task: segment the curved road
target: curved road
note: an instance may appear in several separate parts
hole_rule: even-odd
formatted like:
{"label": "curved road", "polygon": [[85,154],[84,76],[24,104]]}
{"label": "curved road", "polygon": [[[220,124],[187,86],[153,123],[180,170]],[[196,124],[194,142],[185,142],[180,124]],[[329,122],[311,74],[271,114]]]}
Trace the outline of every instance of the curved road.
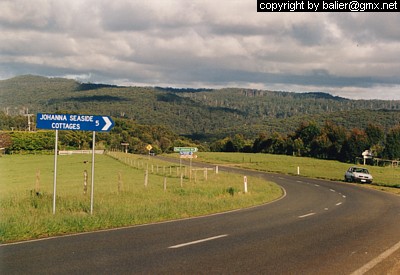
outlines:
{"label": "curved road", "polygon": [[135,274],[139,273],[154,274],[255,274],[396,274],[395,264],[400,258],[400,197],[368,189],[355,185],[297,177],[271,174],[220,167],[220,170],[232,170],[249,175],[259,176],[279,184],[286,192],[286,196],[275,202],[257,207],[204,217],[105,231],[0,246],[0,274]]}

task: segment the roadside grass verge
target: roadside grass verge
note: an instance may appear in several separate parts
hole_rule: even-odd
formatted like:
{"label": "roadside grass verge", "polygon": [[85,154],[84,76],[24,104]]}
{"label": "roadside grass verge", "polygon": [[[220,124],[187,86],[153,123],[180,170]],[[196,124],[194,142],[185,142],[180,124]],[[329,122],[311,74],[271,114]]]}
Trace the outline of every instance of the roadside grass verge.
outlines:
{"label": "roadside grass verge", "polygon": [[[83,232],[163,221],[198,216],[258,205],[277,199],[282,195],[282,190],[276,185],[255,177],[248,177],[248,193],[243,193],[243,175],[209,171],[206,176],[203,171],[192,172],[192,180],[184,172],[189,173],[188,168],[138,155],[118,153],[111,156],[95,155],[94,200],[93,215],[90,215],[91,155],[58,156],[57,181],[56,214],[52,214],[54,156],[42,155],[17,155],[0,157],[0,242],[5,243],[73,233]],[[88,172],[88,184],[86,194],[84,194],[84,169]],[[145,187],[145,170],[148,170],[148,181]]]}
{"label": "roadside grass verge", "polygon": [[[216,164],[226,165],[268,172],[295,175],[299,172],[301,176],[339,181],[343,181],[345,171],[354,164],[342,163],[338,161],[322,160],[312,158],[265,154],[237,153],[223,153],[199,152],[197,161]],[[388,166],[386,167],[370,166],[366,166],[374,178],[374,182],[372,186],[376,186],[380,190],[391,190],[392,193],[400,194],[400,168]]]}

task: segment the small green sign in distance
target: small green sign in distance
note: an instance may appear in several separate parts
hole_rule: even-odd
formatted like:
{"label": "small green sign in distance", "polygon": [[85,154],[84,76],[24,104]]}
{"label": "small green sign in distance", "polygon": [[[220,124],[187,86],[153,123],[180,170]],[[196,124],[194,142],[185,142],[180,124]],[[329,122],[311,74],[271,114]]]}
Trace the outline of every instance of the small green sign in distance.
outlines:
{"label": "small green sign in distance", "polygon": [[198,148],[196,147],[174,147],[174,152],[197,152],[198,150]]}

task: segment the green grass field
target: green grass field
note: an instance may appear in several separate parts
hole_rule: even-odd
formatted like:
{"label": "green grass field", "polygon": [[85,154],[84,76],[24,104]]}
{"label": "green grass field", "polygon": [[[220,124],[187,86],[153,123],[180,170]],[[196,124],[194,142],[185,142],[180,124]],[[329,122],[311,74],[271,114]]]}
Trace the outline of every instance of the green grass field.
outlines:
{"label": "green grass field", "polygon": [[[95,155],[94,212],[90,215],[91,155],[58,156],[58,168],[56,207],[56,215],[52,214],[54,155],[7,155],[0,157],[0,242],[4,243],[52,236],[148,223],[197,216],[257,205],[279,198],[282,194],[281,188],[272,183],[266,182],[258,178],[248,178],[249,193],[243,194],[243,176],[234,174],[221,173],[217,174],[213,171],[207,171],[207,175],[202,171],[193,171],[190,178],[189,167],[162,161],[146,156],[118,153],[107,155]],[[307,158],[262,154],[222,153],[200,153],[196,161],[239,167],[262,171],[296,175],[299,169],[301,176],[342,181],[344,173],[351,164]],[[367,166],[374,177],[375,188],[400,194],[400,188],[392,188],[400,185],[400,168]],[[88,172],[87,191],[84,195],[84,170]],[[148,170],[148,181],[145,187],[145,170]]]}
{"label": "green grass field", "polygon": [[[330,161],[311,158],[286,156],[284,155],[258,154],[230,153],[205,153],[199,152],[197,161],[219,164],[229,165],[239,167],[268,172],[277,173],[297,175],[299,169],[301,176],[339,181],[343,181],[345,171],[354,164],[348,164],[336,161]],[[400,167],[393,167],[389,166],[385,167],[370,166],[366,166],[374,178],[374,185],[380,188],[387,187],[400,187]],[[400,193],[400,189],[396,188],[396,190],[391,190],[395,193]]]}
{"label": "green grass field", "polygon": [[[193,172],[190,180],[187,166],[179,170],[179,165],[158,161],[145,156],[117,153],[110,156],[96,154],[95,161],[94,202],[93,215],[90,214],[91,155],[58,156],[56,212],[53,216],[53,180],[54,156],[46,155],[7,155],[0,157],[0,242],[4,243],[52,236],[148,223],[197,216],[257,205],[279,198],[282,194],[282,190],[274,184],[255,178],[248,178],[248,193],[243,194],[243,176],[235,174],[208,172],[206,176],[203,171]],[[88,170],[88,191],[84,194],[84,170]],[[147,186],[145,186],[145,170],[149,171]],[[184,176],[181,181],[181,172]]]}

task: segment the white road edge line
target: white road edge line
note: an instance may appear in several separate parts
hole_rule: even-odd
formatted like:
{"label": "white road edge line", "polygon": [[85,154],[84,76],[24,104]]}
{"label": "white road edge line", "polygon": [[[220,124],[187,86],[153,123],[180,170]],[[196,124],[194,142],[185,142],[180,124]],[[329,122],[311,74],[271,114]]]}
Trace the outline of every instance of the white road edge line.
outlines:
{"label": "white road edge line", "polygon": [[311,213],[297,217],[299,218],[303,218],[315,215],[317,213]]}
{"label": "white road edge line", "polygon": [[342,202],[340,202],[335,205],[338,206],[342,205]]}
{"label": "white road edge line", "polygon": [[350,274],[353,275],[360,275],[364,274],[373,268],[378,264],[387,258],[392,254],[399,249],[400,249],[400,242],[399,242],[390,248],[368,263],[352,273]]}
{"label": "white road edge line", "polygon": [[204,239],[190,242],[177,245],[168,247],[171,249],[178,248],[180,248],[186,246],[187,246],[200,243],[209,241],[225,237],[229,236],[226,233],[225,235],[221,235]]}

